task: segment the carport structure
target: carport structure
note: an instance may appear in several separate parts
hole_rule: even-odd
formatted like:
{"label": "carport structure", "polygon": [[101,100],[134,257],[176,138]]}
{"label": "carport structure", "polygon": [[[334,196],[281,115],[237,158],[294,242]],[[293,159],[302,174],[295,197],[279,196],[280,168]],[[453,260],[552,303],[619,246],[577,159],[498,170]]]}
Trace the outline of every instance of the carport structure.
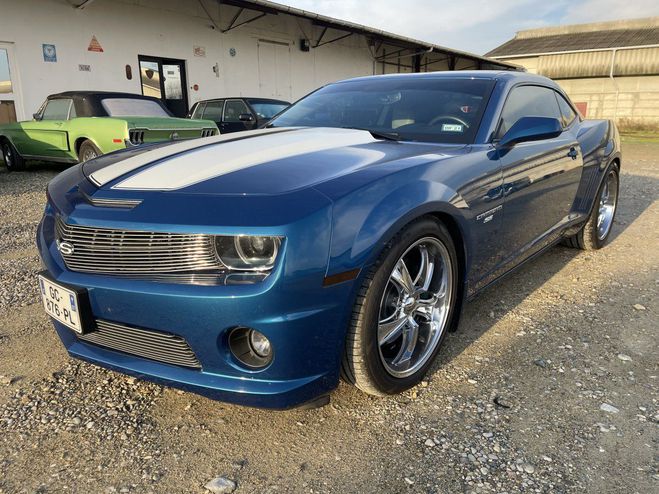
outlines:
{"label": "carport structure", "polygon": [[[355,36],[362,37],[374,61],[374,73],[424,72],[444,70],[520,70],[519,66],[482,57],[477,55],[406,37],[378,29],[265,0],[215,0],[219,4],[221,16],[226,18],[219,22],[206,10],[209,18],[221,32],[227,32],[258,20],[266,16],[286,15],[296,17],[302,36],[300,40],[300,50],[307,51]],[[204,5],[203,0],[199,4]]]}

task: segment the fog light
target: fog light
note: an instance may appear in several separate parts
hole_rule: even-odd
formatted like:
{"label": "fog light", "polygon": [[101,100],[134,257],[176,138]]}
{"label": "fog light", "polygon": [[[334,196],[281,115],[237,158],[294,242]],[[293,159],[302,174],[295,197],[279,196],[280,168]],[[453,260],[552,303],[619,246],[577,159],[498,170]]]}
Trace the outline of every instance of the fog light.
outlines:
{"label": "fog light", "polygon": [[255,330],[251,330],[249,334],[249,340],[251,348],[259,357],[264,358],[268,358],[271,353],[271,345],[269,340],[261,333]]}
{"label": "fog light", "polygon": [[231,330],[228,336],[228,345],[234,357],[242,364],[251,368],[261,368],[267,366],[273,360],[273,349],[271,343],[265,335],[258,331],[250,328],[242,327],[236,327]]}

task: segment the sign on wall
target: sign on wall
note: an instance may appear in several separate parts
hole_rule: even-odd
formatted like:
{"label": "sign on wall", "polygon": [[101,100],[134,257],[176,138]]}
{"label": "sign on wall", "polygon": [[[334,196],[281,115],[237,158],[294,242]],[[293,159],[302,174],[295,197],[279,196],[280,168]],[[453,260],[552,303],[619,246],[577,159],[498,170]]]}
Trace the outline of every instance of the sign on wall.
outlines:
{"label": "sign on wall", "polygon": [[56,47],[54,44],[42,44],[43,58],[44,62],[57,62]]}
{"label": "sign on wall", "polygon": [[194,45],[193,48],[193,53],[195,57],[206,57],[206,48],[203,46]]}
{"label": "sign on wall", "polygon": [[93,35],[90,42],[88,47],[88,51],[95,52],[102,52],[104,51],[102,47],[97,39],[95,35]]}

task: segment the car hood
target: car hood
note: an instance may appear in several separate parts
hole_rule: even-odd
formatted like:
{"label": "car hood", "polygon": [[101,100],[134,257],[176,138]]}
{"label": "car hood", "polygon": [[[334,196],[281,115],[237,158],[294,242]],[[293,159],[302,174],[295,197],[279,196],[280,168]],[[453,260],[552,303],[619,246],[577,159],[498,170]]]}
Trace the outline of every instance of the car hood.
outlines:
{"label": "car hood", "polygon": [[227,195],[268,195],[288,193],[359,172],[366,173],[372,181],[376,173],[388,173],[398,168],[422,163],[438,161],[463,152],[465,147],[377,140],[367,131],[331,128],[276,128],[218,136],[190,141],[185,141],[105,156],[85,164],[83,170],[88,179],[102,190],[119,194],[155,191],[175,193]]}
{"label": "car hood", "polygon": [[212,127],[217,127],[214,122],[207,120],[193,120],[184,118],[168,117],[151,117],[128,116],[124,117],[108,117],[110,118],[127,122],[129,128],[145,128],[153,130],[166,130],[189,129],[198,129]]}

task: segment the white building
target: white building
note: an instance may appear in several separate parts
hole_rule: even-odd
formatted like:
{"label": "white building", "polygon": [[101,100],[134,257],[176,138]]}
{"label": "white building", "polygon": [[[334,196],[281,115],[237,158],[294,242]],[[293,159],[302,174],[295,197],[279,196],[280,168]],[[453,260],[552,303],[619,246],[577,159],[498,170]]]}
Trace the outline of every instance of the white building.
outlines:
{"label": "white building", "polygon": [[509,64],[458,51],[262,0],[0,0],[0,122],[30,118],[48,94],[71,90],[113,90],[160,96],[175,113],[182,115],[199,99],[234,96],[257,96],[293,100],[326,83],[354,76],[407,71],[455,70],[481,68],[511,68]]}

